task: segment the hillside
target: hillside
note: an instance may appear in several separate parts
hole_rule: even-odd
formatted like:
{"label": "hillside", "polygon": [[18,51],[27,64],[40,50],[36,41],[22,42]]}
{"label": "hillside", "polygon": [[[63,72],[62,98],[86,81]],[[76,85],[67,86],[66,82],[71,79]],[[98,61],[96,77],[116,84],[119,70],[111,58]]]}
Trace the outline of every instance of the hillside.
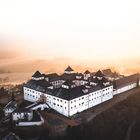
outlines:
{"label": "hillside", "polygon": [[84,139],[93,140],[139,140],[140,138],[140,132],[139,134],[140,126],[140,92],[138,92],[133,95],[131,95],[128,99],[121,102],[104,112],[97,116],[93,120],[88,123],[86,123],[77,127],[70,128],[70,126],[67,131],[68,133],[66,137],[61,139],[75,140],[79,139],[80,140],[86,140]]}

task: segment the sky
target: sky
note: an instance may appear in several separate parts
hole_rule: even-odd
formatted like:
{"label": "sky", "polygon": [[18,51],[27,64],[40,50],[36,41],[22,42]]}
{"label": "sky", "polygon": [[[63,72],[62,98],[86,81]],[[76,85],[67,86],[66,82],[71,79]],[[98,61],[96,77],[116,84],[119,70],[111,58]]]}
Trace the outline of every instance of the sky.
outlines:
{"label": "sky", "polygon": [[69,0],[71,1],[65,0],[0,0],[0,59],[11,58],[30,58],[41,59],[68,58],[84,60],[108,60],[113,62],[115,60],[130,59],[134,59],[139,60],[140,52],[140,7],[139,9],[140,1],[138,0]]}

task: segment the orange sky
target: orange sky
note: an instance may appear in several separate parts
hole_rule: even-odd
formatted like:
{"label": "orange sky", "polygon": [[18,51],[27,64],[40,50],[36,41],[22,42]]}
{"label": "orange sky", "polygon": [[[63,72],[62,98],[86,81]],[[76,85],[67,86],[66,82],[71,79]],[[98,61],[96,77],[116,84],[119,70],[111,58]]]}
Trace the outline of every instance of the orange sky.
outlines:
{"label": "orange sky", "polygon": [[[122,66],[122,61],[124,61],[125,67],[129,67],[133,66],[138,67],[139,63],[140,49],[140,7],[139,9],[140,1],[138,0],[105,0],[107,1],[101,0],[96,1],[90,0],[73,0],[69,1],[63,0],[26,0],[22,1],[16,0],[5,0],[0,2],[0,59],[11,58],[15,59],[16,62],[20,59],[45,59],[70,58],[86,62],[87,61],[108,62],[106,65],[116,63],[120,63]],[[124,60],[128,60],[126,64]],[[129,59],[131,61],[129,64]]]}

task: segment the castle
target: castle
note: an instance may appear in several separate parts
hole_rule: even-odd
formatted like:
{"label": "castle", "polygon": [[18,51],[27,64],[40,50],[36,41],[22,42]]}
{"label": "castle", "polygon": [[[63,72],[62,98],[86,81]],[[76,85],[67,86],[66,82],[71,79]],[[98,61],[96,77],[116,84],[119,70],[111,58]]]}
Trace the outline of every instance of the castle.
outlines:
{"label": "castle", "polygon": [[59,113],[67,117],[69,117],[75,114],[83,111],[93,107],[111,99],[116,95],[124,92],[134,88],[140,85],[140,78],[139,74],[135,74],[128,76],[123,76],[116,73],[114,73],[109,69],[101,71],[101,70],[92,73],[87,70],[83,73],[76,73],[69,65],[61,76],[55,73],[47,74],[43,74],[38,71],[35,72],[32,77],[24,86],[24,99],[31,102],[36,102],[43,96],[45,97],[45,101],[51,108],[55,110]]}

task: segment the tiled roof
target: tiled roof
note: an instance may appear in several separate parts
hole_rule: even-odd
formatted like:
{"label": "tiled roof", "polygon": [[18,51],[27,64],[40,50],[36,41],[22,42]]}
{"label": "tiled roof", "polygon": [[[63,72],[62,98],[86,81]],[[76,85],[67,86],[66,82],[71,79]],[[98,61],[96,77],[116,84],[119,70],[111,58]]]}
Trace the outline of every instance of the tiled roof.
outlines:
{"label": "tiled roof", "polygon": [[103,71],[101,71],[100,70],[96,72],[95,75],[95,76],[99,77],[103,77],[105,75],[101,72]]}
{"label": "tiled roof", "polygon": [[61,79],[59,75],[56,73],[50,73],[52,74],[47,74],[44,76],[49,78],[49,82],[56,81]]}
{"label": "tiled roof", "polygon": [[109,76],[113,74],[112,73],[111,69],[105,69],[104,71],[103,69],[103,73],[105,76]]}
{"label": "tiled roof", "polygon": [[71,100],[77,98],[81,96],[83,96],[89,93],[84,93],[83,90],[84,89],[86,88],[83,86],[79,86],[74,88],[68,89],[63,88],[55,89],[53,92],[54,96],[67,100]]}
{"label": "tiled roof", "polygon": [[123,78],[116,80],[115,80],[113,84],[114,84],[114,88],[117,89],[118,89],[122,87],[126,86],[135,82],[137,82],[140,77],[139,74],[132,74],[134,75],[127,76]]}
{"label": "tiled roof", "polygon": [[30,88],[38,91],[45,92],[48,88],[49,87],[53,86],[52,85],[44,79],[43,80],[35,81],[36,80],[31,80],[27,82],[24,86],[28,88]]}
{"label": "tiled roof", "polygon": [[91,71],[87,70],[83,73],[86,74],[90,74],[90,72]]}
{"label": "tiled roof", "polygon": [[61,75],[61,79],[64,80],[75,80],[76,78],[76,74],[75,73],[69,74],[68,74],[65,73]]}
{"label": "tiled roof", "polygon": [[69,65],[65,70],[66,71],[70,71],[68,72],[74,71]]}
{"label": "tiled roof", "polygon": [[38,71],[36,71],[32,76],[32,77],[37,78],[42,77],[42,74]]}

